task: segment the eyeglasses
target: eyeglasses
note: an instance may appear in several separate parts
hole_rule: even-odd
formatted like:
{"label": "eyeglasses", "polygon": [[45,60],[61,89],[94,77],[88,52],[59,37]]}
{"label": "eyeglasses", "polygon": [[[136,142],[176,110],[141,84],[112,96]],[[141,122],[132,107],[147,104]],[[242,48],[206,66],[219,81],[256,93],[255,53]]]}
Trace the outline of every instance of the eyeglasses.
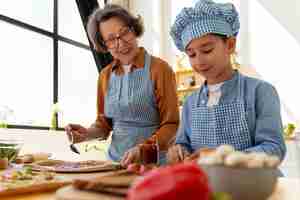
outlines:
{"label": "eyeglasses", "polygon": [[122,40],[124,42],[128,42],[134,38],[134,34],[131,33],[133,32],[132,28],[127,27],[123,27],[125,28],[122,28],[118,35],[114,36],[112,36],[106,40],[104,40],[104,42],[105,46],[109,49],[113,49],[117,48],[119,40]]}

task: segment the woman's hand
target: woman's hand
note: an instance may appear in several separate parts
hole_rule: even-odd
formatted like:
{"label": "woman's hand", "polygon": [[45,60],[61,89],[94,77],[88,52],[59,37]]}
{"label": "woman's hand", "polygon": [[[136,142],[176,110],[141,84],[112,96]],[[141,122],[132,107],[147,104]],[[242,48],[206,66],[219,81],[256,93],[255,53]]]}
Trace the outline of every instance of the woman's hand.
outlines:
{"label": "woman's hand", "polygon": [[189,153],[180,145],[175,145],[171,147],[170,147],[167,153],[167,161],[169,164],[173,164],[178,163],[184,161],[184,159],[188,157],[189,155]]}
{"label": "woman's hand", "polygon": [[139,146],[136,146],[130,149],[126,152],[124,154],[120,162],[120,163],[123,167],[127,167],[129,164],[134,163],[140,162],[142,160],[141,151]]}
{"label": "woman's hand", "polygon": [[65,128],[65,130],[70,141],[72,141],[72,135],[73,137],[73,143],[77,143],[82,142],[87,139],[88,133],[88,132],[86,128],[78,124],[68,124]]}

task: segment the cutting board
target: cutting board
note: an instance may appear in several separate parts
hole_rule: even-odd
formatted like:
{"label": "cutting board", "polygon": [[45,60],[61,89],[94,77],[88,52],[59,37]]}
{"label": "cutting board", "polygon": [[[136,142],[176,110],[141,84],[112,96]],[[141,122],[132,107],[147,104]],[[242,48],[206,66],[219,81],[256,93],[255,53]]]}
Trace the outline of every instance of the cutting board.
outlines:
{"label": "cutting board", "polygon": [[[56,196],[57,200],[74,200],[72,199],[81,200],[92,200],[107,199],[111,200],[111,199],[115,200],[124,199],[130,186],[139,176],[125,170],[119,170],[121,171],[108,173],[106,175],[98,176],[91,178],[85,178],[75,179],[73,182],[73,186],[69,186],[61,189],[57,191]],[[76,188],[84,189],[85,190],[80,190]],[[93,185],[93,187],[90,186]]]}
{"label": "cutting board", "polygon": [[9,169],[0,172],[0,199],[2,200],[3,197],[16,195],[22,194],[35,193],[49,191],[54,191],[63,186],[69,185],[73,182],[64,176],[50,173],[42,172],[36,172],[32,173],[25,170],[18,165],[11,165]]}
{"label": "cutting board", "polygon": [[68,186],[58,190],[56,193],[56,199],[59,200],[124,200],[125,198],[125,197],[109,194],[94,192],[78,190],[72,187],[72,186]]}
{"label": "cutting board", "polygon": [[81,189],[91,188],[92,186],[107,187],[118,187],[129,188],[134,181],[140,176],[136,174],[125,170],[118,170],[120,171],[111,172],[104,175],[96,176],[95,176],[91,178],[78,178],[73,180],[75,187]]}
{"label": "cutting board", "polygon": [[114,171],[119,170],[122,168],[120,164],[116,164],[106,161],[91,161],[93,160],[87,161],[77,161],[79,162],[69,161],[56,160],[48,159],[50,160],[45,160],[26,165],[29,166],[35,171],[50,171],[60,173],[80,173],[95,172],[99,172]]}
{"label": "cutting board", "polygon": [[54,191],[63,186],[70,184],[70,182],[66,181],[53,181],[55,182],[43,183],[39,183],[32,185],[25,185],[22,187],[13,188],[1,191],[0,192],[0,199],[4,198],[8,196],[12,196],[24,194],[37,193],[45,192],[50,191]]}

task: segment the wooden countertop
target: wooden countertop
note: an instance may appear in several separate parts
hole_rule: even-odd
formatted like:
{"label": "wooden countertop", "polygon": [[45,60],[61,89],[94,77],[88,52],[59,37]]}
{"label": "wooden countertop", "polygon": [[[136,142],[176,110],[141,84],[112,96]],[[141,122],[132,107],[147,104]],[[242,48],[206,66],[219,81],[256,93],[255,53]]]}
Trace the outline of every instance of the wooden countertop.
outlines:
{"label": "wooden countertop", "polygon": [[[2,129],[0,132],[3,138],[5,136],[9,138],[17,138],[21,137],[24,141],[25,144],[22,150],[26,153],[29,152],[49,152],[53,153],[55,159],[73,160],[100,159],[104,159],[97,156],[97,153],[91,157],[87,157],[83,155],[79,156],[73,153],[69,149],[69,143],[66,136],[63,132],[58,132],[38,131],[28,130],[24,131],[16,130],[8,130]],[[298,200],[300,196],[300,179],[284,178],[279,178],[278,184],[275,191],[273,196],[267,200]],[[1,200],[55,200],[55,192],[48,192],[44,193],[39,193],[23,195],[7,197],[2,197]],[[103,174],[104,175],[106,173],[86,173],[84,174],[66,174],[66,176],[72,179],[76,178],[92,176]]]}
{"label": "wooden countertop", "polygon": [[[298,200],[300,196],[300,179],[280,178],[279,179],[278,184],[274,193],[268,200]],[[42,193],[25,195],[15,196],[3,198],[0,199],[3,200],[55,200],[55,192],[48,192],[46,193]],[[92,176],[95,174],[88,174]],[[82,176],[82,173],[81,175],[78,176]],[[87,174],[83,175],[86,176],[86,175]]]}

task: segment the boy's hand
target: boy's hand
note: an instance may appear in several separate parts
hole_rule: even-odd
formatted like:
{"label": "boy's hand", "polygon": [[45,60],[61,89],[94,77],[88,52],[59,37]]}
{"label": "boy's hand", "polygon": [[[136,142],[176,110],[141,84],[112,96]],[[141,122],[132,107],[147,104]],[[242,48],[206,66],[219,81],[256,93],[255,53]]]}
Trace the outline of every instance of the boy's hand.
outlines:
{"label": "boy's hand", "polygon": [[181,145],[175,145],[171,147],[170,147],[167,153],[167,161],[169,164],[173,164],[178,163],[184,161],[185,158],[188,157],[189,153],[185,150],[183,148]]}

